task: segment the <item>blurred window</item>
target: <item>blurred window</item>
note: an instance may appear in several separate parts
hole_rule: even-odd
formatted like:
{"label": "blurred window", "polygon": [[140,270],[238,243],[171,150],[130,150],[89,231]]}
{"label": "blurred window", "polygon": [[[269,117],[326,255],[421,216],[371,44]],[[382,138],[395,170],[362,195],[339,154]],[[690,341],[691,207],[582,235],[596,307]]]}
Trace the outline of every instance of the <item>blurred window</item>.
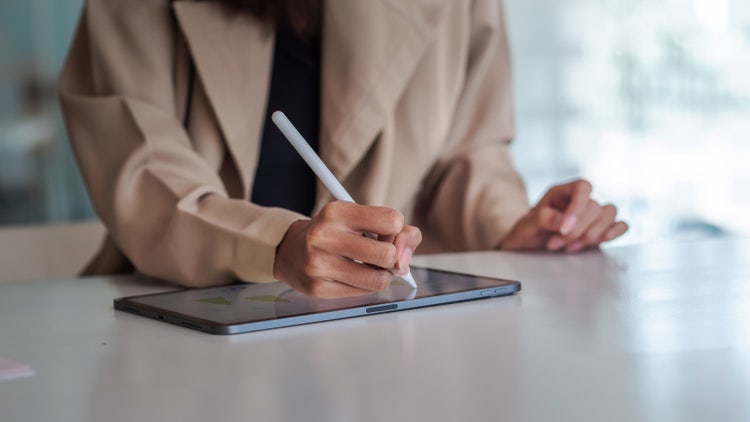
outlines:
{"label": "blurred window", "polygon": [[68,143],[61,117],[55,91],[56,81],[82,7],[83,0],[5,0],[0,3],[0,224],[11,224],[90,219],[94,216]]}
{"label": "blurred window", "polygon": [[631,224],[631,230],[619,243],[640,242],[664,238],[691,238],[750,232],[750,171],[745,170],[750,151],[750,2],[739,0],[505,0],[513,54],[517,116],[517,138],[514,151],[519,168],[527,180],[532,200],[536,200],[554,181],[581,176],[593,181],[597,198],[617,205]]}

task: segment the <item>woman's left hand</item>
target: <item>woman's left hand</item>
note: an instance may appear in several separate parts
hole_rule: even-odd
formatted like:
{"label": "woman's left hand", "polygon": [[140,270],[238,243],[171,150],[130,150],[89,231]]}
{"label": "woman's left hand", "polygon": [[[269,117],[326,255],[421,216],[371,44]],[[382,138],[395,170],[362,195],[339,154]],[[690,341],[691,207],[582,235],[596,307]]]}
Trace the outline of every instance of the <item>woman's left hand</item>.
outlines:
{"label": "woman's left hand", "polygon": [[537,205],[519,220],[500,244],[500,249],[511,250],[531,250],[546,249],[552,251],[564,250],[568,252],[576,252],[588,248],[595,247],[602,243],[619,237],[627,231],[628,225],[624,222],[616,220],[617,210],[612,204],[600,205],[590,197],[592,188],[591,184],[584,180],[577,180],[572,182],[552,187],[544,196]]}

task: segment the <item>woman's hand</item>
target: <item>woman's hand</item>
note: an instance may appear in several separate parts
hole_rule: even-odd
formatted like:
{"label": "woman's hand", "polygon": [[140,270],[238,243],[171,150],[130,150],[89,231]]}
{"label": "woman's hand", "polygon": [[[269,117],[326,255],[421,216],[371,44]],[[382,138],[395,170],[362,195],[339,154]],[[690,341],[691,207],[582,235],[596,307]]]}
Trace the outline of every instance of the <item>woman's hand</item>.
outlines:
{"label": "woman's hand", "polygon": [[628,225],[621,221],[616,221],[617,209],[612,205],[600,205],[590,197],[592,188],[590,183],[584,180],[577,180],[566,184],[552,187],[534,208],[520,219],[500,244],[500,249],[513,250],[522,250],[545,249],[552,251],[565,250],[569,252],[576,252],[615,239],[627,231]]}
{"label": "woman's hand", "polygon": [[[392,208],[366,206],[336,201],[328,204],[310,220],[299,220],[292,224],[277,249],[274,267],[274,276],[299,291],[315,297],[330,298],[361,295],[383,290],[388,287],[394,274],[407,274],[413,252],[422,240],[421,233],[416,227],[405,225],[403,215]],[[366,232],[378,235],[378,241],[362,235]]]}

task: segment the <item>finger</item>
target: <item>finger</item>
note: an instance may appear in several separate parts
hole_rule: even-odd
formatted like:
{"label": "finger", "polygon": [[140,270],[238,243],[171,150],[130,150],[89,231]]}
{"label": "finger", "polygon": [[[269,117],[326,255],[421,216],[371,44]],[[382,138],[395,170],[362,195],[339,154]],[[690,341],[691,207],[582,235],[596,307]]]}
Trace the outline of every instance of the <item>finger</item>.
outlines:
{"label": "finger", "polygon": [[540,229],[552,232],[558,232],[560,228],[563,221],[563,213],[549,206],[546,206],[539,209],[537,221],[538,222],[538,226],[536,230]]}
{"label": "finger", "polygon": [[597,222],[600,217],[602,212],[602,208],[599,204],[592,200],[591,199],[584,213],[581,215],[574,231],[565,237],[567,244],[566,251],[570,253],[578,252],[587,246],[582,238],[583,235]]}
{"label": "finger", "polygon": [[398,234],[394,240],[394,244],[396,248],[398,258],[393,269],[394,274],[399,275],[407,275],[410,271],[409,265],[414,252],[422,240],[422,236],[421,232],[417,227],[407,225],[402,232]]}
{"label": "finger", "polygon": [[602,242],[602,238],[605,232],[614,224],[617,212],[616,208],[612,204],[607,204],[601,208],[601,211],[598,218],[582,235],[580,239],[584,247],[593,246],[597,245]]}
{"label": "finger", "polygon": [[400,212],[394,209],[385,207],[365,206],[352,203],[338,201],[334,201],[326,205],[319,213],[321,219],[325,222],[329,222],[342,225],[352,231],[361,232],[368,232],[385,236],[398,234],[403,229],[404,223],[404,217]]}
{"label": "finger", "polygon": [[563,222],[560,229],[561,233],[566,236],[575,229],[581,216],[585,211],[589,201],[592,188],[590,182],[583,180],[579,180],[566,185],[564,185],[569,194],[567,204],[563,206],[564,212]]}
{"label": "finger", "polygon": [[565,211],[569,204],[572,197],[573,197],[577,190],[588,189],[590,195],[591,187],[590,183],[582,179],[578,179],[571,182],[551,187],[546,193],[540,202],[546,205],[551,206],[561,211]]}
{"label": "finger", "polygon": [[331,266],[331,269],[327,272],[329,279],[337,281],[359,289],[366,290],[370,292],[378,292],[387,288],[393,279],[393,274],[386,269],[375,267],[346,259],[342,259],[339,265]]}
{"label": "finger", "polygon": [[623,222],[616,222],[608,229],[603,238],[597,241],[593,244],[587,244],[581,239],[577,240],[569,245],[567,249],[568,252],[577,252],[583,249],[588,247],[597,246],[602,243],[613,239],[623,234],[628,228],[627,224]]}
{"label": "finger", "polygon": [[624,234],[629,228],[628,224],[621,221],[616,222],[603,234],[601,242],[605,242],[610,241]]}
{"label": "finger", "polygon": [[[536,239],[543,235],[546,239],[547,234],[542,232],[550,232],[548,233],[558,232],[562,223],[563,218],[563,214],[552,207],[547,206],[540,209],[536,221],[538,225],[537,227],[530,226],[527,228],[533,230],[534,233],[527,238],[532,239]],[[546,242],[546,246],[548,250],[558,250],[563,247],[566,243],[565,239],[560,236],[551,236]],[[545,245],[544,240],[542,240],[538,247]]]}
{"label": "finger", "polygon": [[557,251],[565,247],[567,243],[564,237],[560,235],[552,235],[546,244],[546,248],[550,251]]}
{"label": "finger", "polygon": [[585,208],[578,217],[575,227],[567,235],[563,234],[569,244],[576,240],[580,240],[584,233],[590,229],[590,227],[596,223],[602,214],[602,208],[595,200],[588,199]]}
{"label": "finger", "polygon": [[390,285],[393,275],[387,270],[358,263],[342,257],[337,257],[329,256],[325,258],[317,260],[315,264],[311,266],[311,270],[316,273],[314,278],[342,283],[352,287],[370,292],[385,290]]}
{"label": "finger", "polygon": [[548,205],[540,208],[528,218],[520,222],[521,224],[519,235],[525,238],[532,238],[537,236],[541,233],[548,232],[558,232],[562,221],[563,214]]}
{"label": "finger", "polygon": [[396,246],[392,243],[368,238],[363,236],[357,232],[342,231],[339,227],[334,227],[321,225],[313,228],[309,231],[307,241],[310,246],[331,255],[344,257],[350,260],[355,260],[383,268],[393,268],[398,258]]}
{"label": "finger", "polygon": [[309,285],[296,289],[309,296],[324,299],[330,299],[368,295],[374,293],[371,291],[365,290],[351,286],[347,284],[336,281],[317,279],[313,281]]}
{"label": "finger", "polygon": [[500,249],[515,250],[529,250],[538,249],[544,246],[549,239],[549,237],[555,230],[544,229],[543,224],[549,228],[559,226],[559,222],[555,222],[555,214],[557,211],[552,208],[547,206],[534,208],[519,220],[501,242]]}

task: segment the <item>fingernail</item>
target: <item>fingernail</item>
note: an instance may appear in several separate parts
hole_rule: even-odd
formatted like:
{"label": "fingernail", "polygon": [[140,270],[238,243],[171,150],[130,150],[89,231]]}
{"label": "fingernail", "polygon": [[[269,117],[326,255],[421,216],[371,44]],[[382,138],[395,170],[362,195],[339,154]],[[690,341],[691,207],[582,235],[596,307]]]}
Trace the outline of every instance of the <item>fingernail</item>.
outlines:
{"label": "fingernail", "polygon": [[551,251],[556,251],[560,249],[565,245],[565,241],[563,238],[559,237],[552,237],[548,243],[547,245],[547,249]]}
{"label": "fingernail", "polygon": [[581,250],[583,247],[583,246],[582,242],[578,241],[576,241],[574,242],[568,246],[567,251],[571,253],[577,252]]}
{"label": "fingernail", "polygon": [[566,235],[571,232],[574,228],[577,221],[577,218],[574,216],[568,216],[564,221],[560,229],[560,233],[564,235]]}
{"label": "fingernail", "polygon": [[409,248],[405,248],[402,252],[397,264],[396,273],[398,275],[405,275],[409,273],[409,266],[411,259],[413,255],[413,251]]}

